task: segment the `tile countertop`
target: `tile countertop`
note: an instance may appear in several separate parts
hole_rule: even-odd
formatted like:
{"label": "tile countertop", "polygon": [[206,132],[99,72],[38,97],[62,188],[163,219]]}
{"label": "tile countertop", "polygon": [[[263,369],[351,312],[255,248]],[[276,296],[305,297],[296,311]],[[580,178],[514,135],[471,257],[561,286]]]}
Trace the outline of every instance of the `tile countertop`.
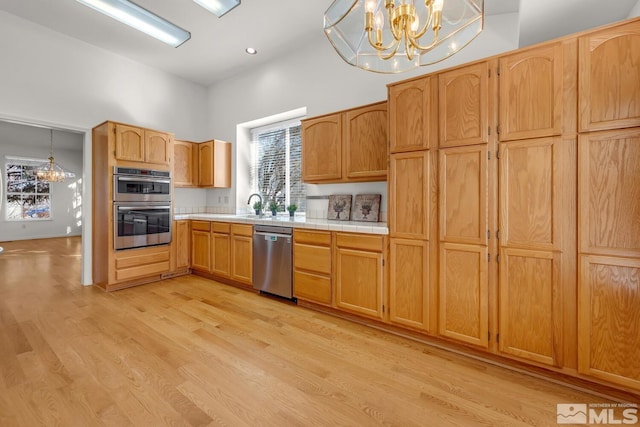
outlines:
{"label": "tile countertop", "polygon": [[210,214],[199,213],[197,214],[180,214],[174,215],[174,220],[182,220],[186,219],[195,220],[213,221],[282,226],[311,229],[348,232],[378,234],[388,234],[388,227],[386,223],[380,222],[339,221],[323,219],[307,218],[304,216],[296,216],[292,219],[287,215],[279,215],[275,217],[266,215],[260,218],[255,215]]}

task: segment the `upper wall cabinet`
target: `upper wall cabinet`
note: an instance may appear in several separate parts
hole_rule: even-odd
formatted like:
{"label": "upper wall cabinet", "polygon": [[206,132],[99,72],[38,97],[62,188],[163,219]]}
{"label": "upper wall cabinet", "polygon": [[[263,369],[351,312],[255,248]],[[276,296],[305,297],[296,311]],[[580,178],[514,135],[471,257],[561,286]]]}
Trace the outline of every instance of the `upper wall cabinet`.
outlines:
{"label": "upper wall cabinet", "polygon": [[171,134],[120,124],[115,124],[115,156],[116,160],[150,163],[162,165],[169,165],[170,161],[170,155],[172,148],[172,138]]}
{"label": "upper wall cabinet", "polygon": [[562,135],[563,101],[563,47],[561,42],[506,56],[500,59],[499,108],[500,140],[503,141]]}
{"label": "upper wall cabinet", "polygon": [[198,144],[198,186],[212,188],[231,188],[231,143],[217,140],[213,140]]}
{"label": "upper wall cabinet", "polygon": [[313,183],[371,181],[384,181],[387,177],[387,106],[386,101],[341,112],[309,119],[302,121],[302,159],[303,181]]}
{"label": "upper wall cabinet", "polygon": [[343,116],[339,113],[319,117],[302,121],[302,145],[303,149],[302,162],[303,181],[308,182],[312,182],[332,180],[339,180],[342,176],[342,140]]}
{"label": "upper wall cabinet", "polygon": [[187,141],[180,141],[176,140],[174,143],[174,165],[173,182],[175,187],[196,187],[198,182],[198,147],[195,143]]}
{"label": "upper wall cabinet", "polygon": [[640,126],[640,26],[634,22],[585,35],[579,39],[580,90],[579,103],[580,112],[579,117],[580,131],[600,130]]}
{"label": "upper wall cabinet", "polygon": [[489,68],[487,62],[477,64],[463,67],[439,75],[439,104],[440,108],[439,123],[440,134],[439,147],[449,147],[488,143],[489,115]]}
{"label": "upper wall cabinet", "polygon": [[431,99],[438,99],[433,97],[431,76],[389,86],[389,140],[391,153],[412,151],[428,149],[432,140],[431,127],[435,128],[432,115],[436,113]]}

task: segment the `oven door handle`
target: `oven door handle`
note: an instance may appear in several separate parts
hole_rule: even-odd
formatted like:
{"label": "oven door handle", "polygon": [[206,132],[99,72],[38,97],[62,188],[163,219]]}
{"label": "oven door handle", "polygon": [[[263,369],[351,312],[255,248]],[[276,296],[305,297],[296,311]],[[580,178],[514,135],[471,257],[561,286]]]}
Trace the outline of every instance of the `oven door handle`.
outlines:
{"label": "oven door handle", "polygon": [[166,209],[170,209],[170,206],[150,206],[146,205],[148,206],[139,206],[135,207],[127,206],[117,206],[116,208],[119,210],[127,211],[138,210],[148,210],[152,209],[157,210]]}
{"label": "oven door handle", "polygon": [[132,177],[118,176],[115,178],[119,181],[141,181],[157,183],[163,183],[170,184],[172,180],[164,179],[159,179],[151,177],[139,176],[141,177]]}

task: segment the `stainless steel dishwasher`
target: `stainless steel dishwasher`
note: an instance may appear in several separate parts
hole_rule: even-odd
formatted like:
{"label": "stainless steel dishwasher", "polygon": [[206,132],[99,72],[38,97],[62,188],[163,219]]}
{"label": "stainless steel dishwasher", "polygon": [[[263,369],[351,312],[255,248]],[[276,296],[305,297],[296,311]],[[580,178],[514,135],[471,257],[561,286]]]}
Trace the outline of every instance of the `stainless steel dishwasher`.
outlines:
{"label": "stainless steel dishwasher", "polygon": [[292,228],[266,225],[255,225],[253,241],[253,288],[260,291],[293,300],[292,279]]}

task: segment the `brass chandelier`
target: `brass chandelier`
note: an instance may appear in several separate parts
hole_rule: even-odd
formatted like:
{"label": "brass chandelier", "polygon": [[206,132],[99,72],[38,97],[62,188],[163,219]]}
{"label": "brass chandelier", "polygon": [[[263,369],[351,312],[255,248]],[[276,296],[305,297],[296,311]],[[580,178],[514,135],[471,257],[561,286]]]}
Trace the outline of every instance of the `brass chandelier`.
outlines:
{"label": "brass chandelier", "polygon": [[64,182],[68,178],[74,178],[75,174],[56,163],[53,156],[53,131],[51,128],[50,133],[50,156],[47,162],[41,164],[36,167],[34,172],[38,179],[49,182]]}
{"label": "brass chandelier", "polygon": [[449,57],[467,45],[482,31],[484,22],[484,0],[335,0],[324,14],[324,31],[333,46],[343,59],[350,64],[369,71],[385,73],[396,73],[438,62]]}

